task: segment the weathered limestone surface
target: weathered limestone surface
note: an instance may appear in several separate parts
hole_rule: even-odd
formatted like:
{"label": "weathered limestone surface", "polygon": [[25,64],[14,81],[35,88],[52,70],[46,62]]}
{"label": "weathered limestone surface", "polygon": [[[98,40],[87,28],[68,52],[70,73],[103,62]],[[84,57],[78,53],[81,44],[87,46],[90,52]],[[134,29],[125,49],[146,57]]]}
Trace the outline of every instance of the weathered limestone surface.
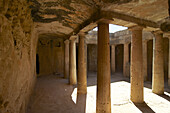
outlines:
{"label": "weathered limestone surface", "polygon": [[50,37],[39,36],[37,51],[37,53],[39,57],[39,74],[37,75],[42,75],[55,74],[53,73],[58,74],[64,74],[64,42],[62,38]]}
{"label": "weathered limestone surface", "polygon": [[69,69],[70,67],[69,72],[69,76],[70,84],[73,85],[77,84],[77,79],[76,64],[76,48],[75,41],[76,37],[74,36],[72,36],[70,40],[70,44],[69,57]]}
{"label": "weathered limestone surface", "polygon": [[153,42],[154,40],[153,45],[153,71],[152,86],[152,92],[158,94],[163,94],[164,92],[164,67],[163,52],[163,35],[161,34],[156,33]]}
{"label": "weathered limestone surface", "polygon": [[0,3],[0,113],[25,113],[30,95],[32,91],[36,78],[36,53],[37,35],[35,30],[34,32],[34,24],[31,18],[31,15],[28,2],[25,0],[1,0]]}
{"label": "weathered limestone surface", "polygon": [[68,78],[69,76],[69,42],[70,44],[69,40],[65,40],[67,41],[64,41],[65,45],[65,49],[64,60],[64,78]]}
{"label": "weathered limestone surface", "polygon": [[129,68],[129,44],[127,43],[125,44],[124,45],[124,53],[123,66],[123,75],[127,77],[129,77],[129,70],[128,72]]}
{"label": "weathered limestone surface", "polygon": [[96,113],[111,113],[111,104],[110,87],[110,79],[111,75],[110,68],[110,52],[109,35],[109,24],[103,23],[98,23],[98,52],[97,71],[97,96],[96,109]]}
{"label": "weathered limestone surface", "polygon": [[[94,23],[99,19],[103,18],[111,20],[110,23],[123,26],[130,27],[131,27],[137,24],[146,26],[146,29],[151,30],[156,30],[154,29],[160,27],[160,24],[164,23],[165,19],[169,16],[168,13],[168,0],[149,0],[151,1],[145,0],[91,0],[63,0],[59,1],[51,0],[29,0],[33,3],[31,5],[32,11],[32,15],[34,20],[37,24],[37,28],[40,34],[41,33],[54,33],[58,36],[65,37],[69,38],[72,34],[77,33],[81,30],[85,32],[92,29],[98,24]],[[165,23],[164,27],[168,27],[169,23]],[[152,10],[155,9],[157,10]]]}
{"label": "weathered limestone surface", "polygon": [[131,91],[130,98],[132,102],[137,103],[143,103],[144,99],[143,92],[143,81],[144,83],[143,78],[144,80],[143,75],[143,63],[142,46],[142,27],[138,26],[131,28],[132,33],[131,48]]}
{"label": "weathered limestone surface", "polygon": [[111,72],[114,73],[115,71],[115,64],[116,66],[115,57],[115,45],[112,45],[111,48]]}
{"label": "weathered limestone surface", "polygon": [[86,94],[87,92],[87,69],[86,60],[87,62],[86,58],[87,60],[86,56],[87,58],[86,54],[86,50],[85,46],[86,47],[85,39],[85,35],[86,34],[83,33],[79,34],[79,40],[78,55],[78,68],[77,83],[77,92],[81,94]]}
{"label": "weathered limestone surface", "polygon": [[147,79],[147,73],[148,75],[147,70],[147,41],[143,41],[142,45],[143,47],[143,71],[144,81],[148,80]]}

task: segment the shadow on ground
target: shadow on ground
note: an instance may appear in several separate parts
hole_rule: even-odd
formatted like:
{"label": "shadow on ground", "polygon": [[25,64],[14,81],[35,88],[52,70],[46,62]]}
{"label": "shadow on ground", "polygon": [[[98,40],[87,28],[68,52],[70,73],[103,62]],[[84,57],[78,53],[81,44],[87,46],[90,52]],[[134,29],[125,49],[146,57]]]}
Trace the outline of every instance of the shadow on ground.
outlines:
{"label": "shadow on ground", "polygon": [[[63,79],[61,76],[53,75],[38,77],[37,82],[35,86],[34,93],[32,94],[28,108],[28,112],[26,113],[96,113],[96,88],[97,80],[96,73],[93,73],[88,76],[87,89],[87,95],[79,94],[77,94],[77,90],[76,86],[69,85],[67,79]],[[147,103],[139,104],[134,104],[129,101],[130,91],[130,81],[128,78],[124,78],[121,73],[115,73],[111,78],[111,90],[112,112],[117,113],[132,113],[141,112],[145,113],[164,112],[169,112],[170,110],[169,105],[170,107],[169,99],[170,101],[169,93],[166,93],[169,95],[157,95],[152,93],[151,88],[151,84],[146,82],[145,85],[148,88],[144,88],[145,102]]]}

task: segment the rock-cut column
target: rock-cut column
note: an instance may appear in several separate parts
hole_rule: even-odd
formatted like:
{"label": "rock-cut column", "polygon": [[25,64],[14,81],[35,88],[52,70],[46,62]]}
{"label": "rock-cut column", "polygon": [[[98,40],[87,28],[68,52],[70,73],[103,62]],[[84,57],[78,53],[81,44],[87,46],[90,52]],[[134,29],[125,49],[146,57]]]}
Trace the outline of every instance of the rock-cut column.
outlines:
{"label": "rock-cut column", "polygon": [[163,52],[163,34],[159,33],[154,33],[153,46],[153,70],[152,85],[152,92],[158,94],[163,94],[164,92],[164,67]]}
{"label": "rock-cut column", "polygon": [[124,53],[123,66],[123,74],[124,76],[129,77],[129,73],[128,69],[130,68],[128,68],[129,62],[129,46],[128,45],[130,44],[127,43],[125,44],[124,45]]}
{"label": "rock-cut column", "polygon": [[64,41],[65,45],[65,49],[64,60],[64,78],[68,78],[69,76],[69,40],[65,40],[67,41]]}
{"label": "rock-cut column", "polygon": [[111,105],[110,88],[110,76],[111,78],[110,69],[110,53],[109,36],[109,24],[103,23],[98,23],[98,48],[97,69],[97,100],[96,113],[111,113]]}
{"label": "rock-cut column", "polygon": [[77,92],[81,94],[86,94],[87,92],[87,76],[86,61],[86,50],[85,46],[86,48],[85,41],[85,33],[80,33],[79,36],[79,40],[78,55],[78,71],[77,82],[78,80],[77,88]]}
{"label": "rock-cut column", "polygon": [[131,91],[130,98],[132,102],[137,103],[142,103],[144,102],[143,89],[143,74],[142,70],[143,66],[143,62],[142,47],[142,30],[143,28],[139,26],[136,26],[130,29],[132,31],[131,48]]}
{"label": "rock-cut column", "polygon": [[115,73],[115,45],[111,45],[111,72],[114,73]]}
{"label": "rock-cut column", "polygon": [[144,81],[148,80],[147,79],[147,41],[145,41],[147,40],[143,41],[143,71]]}
{"label": "rock-cut column", "polygon": [[71,85],[75,85],[77,83],[76,70],[76,49],[75,40],[77,36],[71,36],[70,40],[70,44],[69,59],[70,63],[69,64],[69,68],[71,69],[69,69],[70,83]]}

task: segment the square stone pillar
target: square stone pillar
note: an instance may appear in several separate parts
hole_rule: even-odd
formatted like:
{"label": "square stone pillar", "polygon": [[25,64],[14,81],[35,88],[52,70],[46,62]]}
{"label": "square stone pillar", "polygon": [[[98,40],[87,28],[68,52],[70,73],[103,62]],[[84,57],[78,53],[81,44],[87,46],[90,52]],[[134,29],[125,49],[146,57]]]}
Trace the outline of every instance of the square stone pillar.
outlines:
{"label": "square stone pillar", "polygon": [[65,49],[64,60],[64,78],[68,78],[69,76],[69,40],[65,40],[67,41],[64,41],[65,45]]}
{"label": "square stone pillar", "polygon": [[142,45],[142,32],[143,28],[139,26],[135,26],[135,27],[129,29],[132,31],[131,48],[131,81],[130,79],[131,83],[131,91],[130,98],[132,102],[137,103],[142,103],[144,102],[143,89],[143,62]]}
{"label": "square stone pillar", "polygon": [[129,77],[129,70],[128,72],[129,68],[129,44],[127,43],[125,44],[124,45],[124,53],[123,66],[123,74],[125,77]]}
{"label": "square stone pillar", "polygon": [[115,73],[115,45],[111,45],[111,70],[112,74]]}
{"label": "square stone pillar", "polygon": [[105,23],[98,23],[98,48],[97,69],[97,92],[96,113],[111,113],[111,105],[110,88],[110,80],[111,76],[110,67],[110,46],[109,41],[110,43],[109,36],[109,24]]}
{"label": "square stone pillar", "polygon": [[86,50],[85,37],[85,33],[79,33],[79,40],[78,55],[78,74],[77,78],[78,82],[77,87],[77,93],[82,94],[86,94],[87,92],[87,71],[86,58],[87,60],[86,56],[86,52],[87,48]]}
{"label": "square stone pillar", "polygon": [[146,40],[144,41],[143,42],[143,71],[144,81],[148,80],[147,79],[147,40]]}
{"label": "square stone pillar", "polygon": [[153,40],[153,70],[152,85],[152,92],[158,94],[163,94],[164,92],[164,64],[163,49],[163,34],[161,33],[154,33],[154,37],[155,36]]}
{"label": "square stone pillar", "polygon": [[70,44],[69,59],[70,63],[69,64],[69,69],[70,67],[69,71],[70,79],[70,84],[73,85],[77,84],[76,69],[76,46],[75,41],[77,37],[78,36],[71,36],[70,39]]}

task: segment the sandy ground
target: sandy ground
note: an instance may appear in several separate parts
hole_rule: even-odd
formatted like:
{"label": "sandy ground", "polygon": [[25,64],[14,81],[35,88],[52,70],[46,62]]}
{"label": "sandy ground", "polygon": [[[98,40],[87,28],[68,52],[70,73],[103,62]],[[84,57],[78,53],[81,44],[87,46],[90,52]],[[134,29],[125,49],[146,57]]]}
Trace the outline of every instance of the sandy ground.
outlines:
{"label": "sandy ground", "polygon": [[[72,86],[68,84],[68,80],[58,76],[59,75],[53,75],[43,76],[38,78],[37,81],[34,92],[31,98],[27,113],[96,113],[96,84],[97,78],[95,73],[91,73],[89,74],[88,75],[88,82],[87,95],[77,95],[77,90],[76,86]],[[116,74],[112,75],[111,82],[111,97],[112,113],[166,113],[170,113],[170,91],[166,85],[165,90],[165,94],[163,95],[157,95],[152,93],[151,89],[151,85],[150,81],[145,83],[144,93],[144,97],[145,103],[141,104],[136,104],[132,103],[129,99],[130,95],[130,86],[129,79],[125,78],[121,75],[123,74]]]}

